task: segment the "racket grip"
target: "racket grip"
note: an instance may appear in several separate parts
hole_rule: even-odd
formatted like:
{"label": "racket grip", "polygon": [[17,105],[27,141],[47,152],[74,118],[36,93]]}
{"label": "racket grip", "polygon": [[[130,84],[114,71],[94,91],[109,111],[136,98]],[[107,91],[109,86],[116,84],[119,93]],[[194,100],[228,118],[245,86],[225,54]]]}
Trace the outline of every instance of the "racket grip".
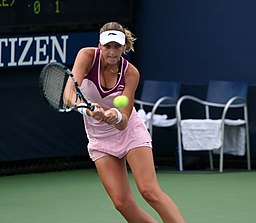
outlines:
{"label": "racket grip", "polygon": [[77,110],[80,114],[85,115],[87,115],[86,110],[87,109],[83,107],[81,108],[77,108]]}
{"label": "racket grip", "polygon": [[95,110],[95,106],[93,105],[88,105],[88,109],[91,111],[94,111]]}
{"label": "racket grip", "polygon": [[94,111],[95,107],[95,106],[91,104],[81,103],[76,107],[78,107],[77,110],[79,113],[83,115],[87,115],[86,109],[88,108],[90,111]]}

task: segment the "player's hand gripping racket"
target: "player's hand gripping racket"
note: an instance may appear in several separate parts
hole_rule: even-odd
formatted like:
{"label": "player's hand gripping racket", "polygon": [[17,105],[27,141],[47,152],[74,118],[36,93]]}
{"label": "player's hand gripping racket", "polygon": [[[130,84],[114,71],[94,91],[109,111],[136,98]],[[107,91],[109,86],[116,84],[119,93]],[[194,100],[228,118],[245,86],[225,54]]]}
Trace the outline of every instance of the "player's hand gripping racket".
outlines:
{"label": "player's hand gripping racket", "polygon": [[46,65],[42,70],[39,79],[39,85],[44,97],[49,105],[55,110],[59,112],[69,112],[78,108],[87,108],[92,111],[96,108],[89,102],[82,93],[75,78],[69,68],[57,62],[53,62]]}

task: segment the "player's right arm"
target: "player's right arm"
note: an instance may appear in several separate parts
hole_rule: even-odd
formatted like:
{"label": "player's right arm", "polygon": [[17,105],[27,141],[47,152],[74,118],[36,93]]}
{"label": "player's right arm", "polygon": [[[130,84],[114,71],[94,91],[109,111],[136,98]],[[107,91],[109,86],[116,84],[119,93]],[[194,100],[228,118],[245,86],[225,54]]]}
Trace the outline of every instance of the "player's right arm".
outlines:
{"label": "player's right arm", "polygon": [[[81,86],[82,82],[84,78],[89,72],[92,67],[95,53],[96,48],[92,47],[85,47],[87,48],[82,48],[78,53],[75,60],[72,71],[76,79],[79,86]],[[91,116],[95,119],[97,120],[101,120],[104,115],[104,111],[105,112],[101,107],[101,106],[95,103],[94,102],[95,109],[93,112],[88,109],[86,111],[87,115]]]}
{"label": "player's right arm", "polygon": [[80,49],[76,57],[73,67],[72,72],[74,75],[76,79],[79,86],[80,86],[84,78],[88,73],[90,70],[91,69],[94,57],[94,55],[96,48],[90,47],[86,47],[88,48],[84,48]]}

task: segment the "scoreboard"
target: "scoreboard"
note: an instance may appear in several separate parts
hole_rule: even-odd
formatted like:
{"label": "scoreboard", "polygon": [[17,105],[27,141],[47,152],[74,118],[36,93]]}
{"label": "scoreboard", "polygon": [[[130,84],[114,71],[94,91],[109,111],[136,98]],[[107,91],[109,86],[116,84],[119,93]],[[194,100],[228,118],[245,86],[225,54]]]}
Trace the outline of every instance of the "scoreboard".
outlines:
{"label": "scoreboard", "polygon": [[0,34],[13,33],[20,33],[39,32],[60,31],[64,30],[73,31],[79,30],[86,31],[86,30],[93,31],[93,30],[97,31],[105,22],[114,21],[120,22],[124,25],[128,25],[132,23],[133,0],[0,0]]}

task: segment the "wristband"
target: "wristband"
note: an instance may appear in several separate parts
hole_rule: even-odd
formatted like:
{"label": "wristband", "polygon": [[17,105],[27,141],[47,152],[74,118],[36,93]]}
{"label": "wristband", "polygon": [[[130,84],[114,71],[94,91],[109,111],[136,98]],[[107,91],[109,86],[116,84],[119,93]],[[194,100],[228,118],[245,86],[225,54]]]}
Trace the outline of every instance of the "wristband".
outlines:
{"label": "wristband", "polygon": [[[87,115],[86,108],[84,107],[81,107],[77,108],[77,110],[80,114],[85,115]],[[79,106],[88,106],[84,103],[80,103],[80,104],[77,105]]]}
{"label": "wristband", "polygon": [[117,120],[115,124],[117,124],[121,122],[122,120],[122,116],[121,112],[117,109],[115,108],[111,108],[117,112]]}

